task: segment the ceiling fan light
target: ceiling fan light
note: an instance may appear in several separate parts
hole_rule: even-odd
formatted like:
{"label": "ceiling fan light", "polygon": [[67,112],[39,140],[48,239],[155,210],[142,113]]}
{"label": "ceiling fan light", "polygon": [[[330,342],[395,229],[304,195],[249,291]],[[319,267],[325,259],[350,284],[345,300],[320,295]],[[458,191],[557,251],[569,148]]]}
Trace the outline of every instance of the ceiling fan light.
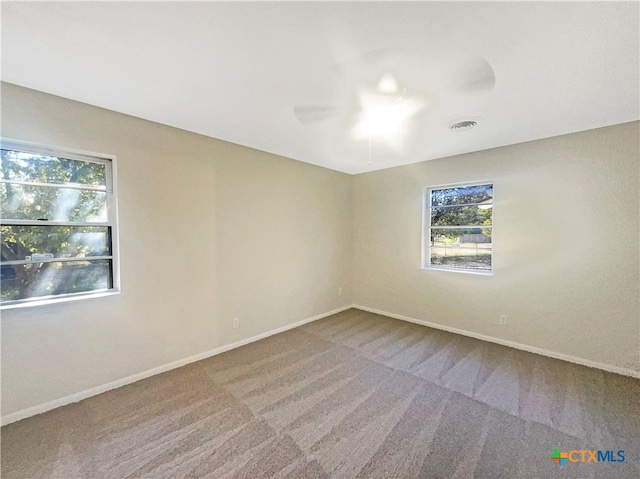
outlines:
{"label": "ceiling fan light", "polygon": [[390,94],[397,93],[398,89],[398,85],[396,79],[391,74],[387,73],[382,76],[379,82],[377,87],[380,93]]}
{"label": "ceiling fan light", "polygon": [[408,116],[406,110],[403,106],[387,105],[380,105],[368,108],[362,112],[360,119],[356,127],[356,135],[361,138],[378,137],[397,134],[404,124]]}
{"label": "ceiling fan light", "polygon": [[424,106],[421,101],[411,98],[403,98],[398,102],[396,98],[378,95],[361,94],[361,105],[362,109],[358,121],[353,130],[353,137],[357,140],[372,140],[396,147],[401,144],[401,139],[405,136],[408,120]]}

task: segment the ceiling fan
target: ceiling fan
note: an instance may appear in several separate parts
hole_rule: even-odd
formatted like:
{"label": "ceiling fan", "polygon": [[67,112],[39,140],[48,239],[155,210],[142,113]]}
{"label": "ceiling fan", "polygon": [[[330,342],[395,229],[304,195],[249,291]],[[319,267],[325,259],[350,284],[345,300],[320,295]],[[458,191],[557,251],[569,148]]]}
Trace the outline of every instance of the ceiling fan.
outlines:
{"label": "ceiling fan", "polygon": [[[412,117],[419,113],[428,112],[438,104],[446,102],[454,98],[491,92],[495,85],[495,72],[490,63],[484,58],[471,58],[462,62],[454,68],[446,69],[432,73],[431,68],[424,76],[424,84],[417,88],[410,88],[402,82],[402,68],[389,57],[386,62],[389,66],[380,61],[380,55],[376,54],[375,62],[359,60],[355,69],[348,63],[338,66],[347,89],[344,104],[299,104],[294,106],[294,114],[300,124],[308,125],[347,115],[352,126],[351,132],[354,139],[367,140],[375,139],[390,143],[397,137],[397,132],[405,127]],[[414,85],[417,84],[414,66],[412,76]],[[428,68],[428,65],[421,64],[420,68]]]}

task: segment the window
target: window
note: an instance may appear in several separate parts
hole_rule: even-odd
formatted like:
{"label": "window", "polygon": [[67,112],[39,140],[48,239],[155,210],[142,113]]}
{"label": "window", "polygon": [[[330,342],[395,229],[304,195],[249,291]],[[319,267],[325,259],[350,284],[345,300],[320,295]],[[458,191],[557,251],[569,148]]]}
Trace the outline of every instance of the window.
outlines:
{"label": "window", "polygon": [[116,214],[114,188],[113,158],[77,153],[10,140],[2,140],[0,174],[0,229],[1,247],[0,306],[6,307],[33,303],[37,300],[66,299],[117,291],[117,255]]}
{"label": "window", "polygon": [[423,251],[423,267],[429,268],[482,273],[486,274],[492,272],[492,232],[493,184],[486,183],[470,185],[455,185],[444,187],[436,187],[427,189],[425,204]]}

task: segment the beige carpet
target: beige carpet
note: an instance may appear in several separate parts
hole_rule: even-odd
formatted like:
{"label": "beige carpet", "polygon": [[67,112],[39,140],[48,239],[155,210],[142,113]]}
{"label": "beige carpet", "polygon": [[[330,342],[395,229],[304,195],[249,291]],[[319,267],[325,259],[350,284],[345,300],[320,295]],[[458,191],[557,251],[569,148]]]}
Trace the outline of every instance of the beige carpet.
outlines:
{"label": "beige carpet", "polygon": [[[264,478],[414,478],[640,478],[640,381],[352,309],[209,359],[2,428],[2,478]],[[567,462],[561,467],[549,460],[554,448],[567,452],[574,450],[624,450],[625,462]]]}

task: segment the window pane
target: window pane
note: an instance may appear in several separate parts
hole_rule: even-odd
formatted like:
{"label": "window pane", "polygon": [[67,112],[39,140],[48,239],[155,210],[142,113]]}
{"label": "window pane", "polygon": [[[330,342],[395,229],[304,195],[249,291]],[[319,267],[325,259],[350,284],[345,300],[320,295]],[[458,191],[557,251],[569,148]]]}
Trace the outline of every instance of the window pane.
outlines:
{"label": "window pane", "polygon": [[36,263],[21,265],[2,265],[1,270],[0,288],[2,301],[8,301],[90,291],[107,289],[112,287],[111,268],[111,260],[94,260],[90,261]]}
{"label": "window pane", "polygon": [[51,255],[50,258],[63,258],[93,256],[111,256],[110,227],[66,226],[42,226],[4,225],[0,227],[2,247],[2,261],[26,260],[28,256],[37,255],[33,259],[37,261],[47,258],[39,255]]}
{"label": "window pane", "polygon": [[493,187],[490,183],[486,185],[482,185],[441,189],[436,189],[431,191],[431,206],[453,205],[474,204],[480,204],[491,200],[493,195]]}
{"label": "window pane", "polygon": [[446,268],[486,271],[491,271],[492,255],[491,228],[463,228],[441,229],[430,229],[430,265]]}
{"label": "window pane", "polygon": [[476,225],[491,225],[492,208],[488,208],[484,205],[478,206],[439,206],[431,208],[431,226],[453,226]]}
{"label": "window pane", "polygon": [[46,219],[50,221],[81,222],[107,222],[107,199],[106,192],[42,186],[36,186],[4,183],[0,183],[0,216],[4,219],[22,219],[29,220]]}
{"label": "window pane", "polygon": [[96,163],[16,151],[2,149],[1,154],[0,177],[7,180],[62,184],[67,183],[89,186],[106,186],[106,165],[102,163]]}

